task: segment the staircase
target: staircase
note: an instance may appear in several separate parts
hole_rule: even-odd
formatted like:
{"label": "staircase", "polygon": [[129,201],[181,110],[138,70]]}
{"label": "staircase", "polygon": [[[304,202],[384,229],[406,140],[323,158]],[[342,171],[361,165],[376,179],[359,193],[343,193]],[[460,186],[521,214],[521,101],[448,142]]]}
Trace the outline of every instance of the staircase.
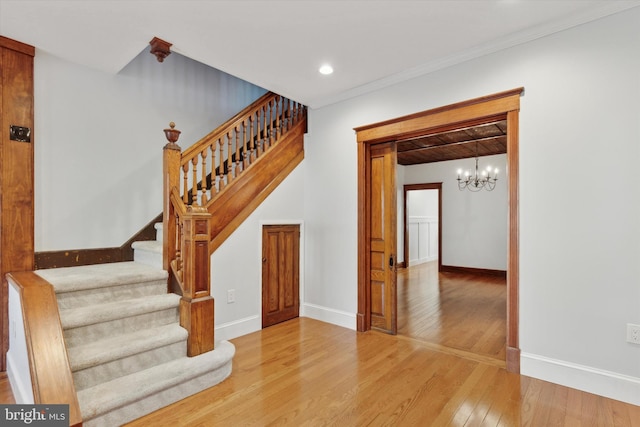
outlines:
{"label": "staircase", "polygon": [[20,296],[24,318],[17,319],[24,325],[30,377],[25,381],[32,384],[34,404],[66,403],[70,405],[71,425],[110,426],[120,425],[217,384],[230,375],[235,348],[227,341],[214,342],[214,303],[210,288],[210,256],[304,158],[303,140],[306,129],[306,106],[272,93],[268,93],[183,152],[176,142],[180,133],[173,124],[165,132],[168,142],[163,153],[163,222],[156,225],[156,241],[134,242],[134,261],[14,273],[6,275]]}
{"label": "staircase", "polygon": [[186,357],[187,331],[179,325],[179,295],[167,294],[167,272],[160,268],[162,241],[134,243],[134,262],[128,262],[42,270],[36,273],[53,285],[56,294],[64,336],[84,426],[113,426],[120,425],[217,384],[230,375],[234,346],[226,341],[216,343],[216,350],[194,357]]}

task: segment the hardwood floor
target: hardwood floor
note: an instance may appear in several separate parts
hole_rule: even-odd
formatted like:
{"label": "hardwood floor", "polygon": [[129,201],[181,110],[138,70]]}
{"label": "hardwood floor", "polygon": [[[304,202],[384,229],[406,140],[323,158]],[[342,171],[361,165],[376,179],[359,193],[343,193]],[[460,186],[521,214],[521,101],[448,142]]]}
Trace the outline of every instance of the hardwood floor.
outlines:
{"label": "hardwood floor", "polygon": [[506,357],[506,279],[494,276],[454,273],[437,273],[437,262],[430,262],[398,270],[397,278],[398,320],[398,334],[440,346],[448,347],[496,359],[504,362]]}
{"label": "hardwood floor", "polygon": [[[640,426],[640,407],[508,372],[504,368],[504,329],[494,325],[504,321],[504,280],[490,277],[478,280],[458,274],[444,274],[432,285],[415,285],[433,273],[431,265],[400,272],[398,276],[399,329],[404,335],[392,336],[373,331],[362,333],[307,318],[294,319],[233,340],[236,349],[231,376],[219,385],[127,424],[128,427],[157,426],[379,426],[564,426],[602,426],[629,427]],[[13,398],[5,375],[0,375],[0,403],[13,403]],[[459,293],[459,286],[478,287],[478,291]],[[488,313],[480,314],[481,308],[486,308]]]}
{"label": "hardwood floor", "polygon": [[15,401],[6,372],[0,372],[0,404],[15,404]]}
{"label": "hardwood floor", "polygon": [[149,426],[259,426],[266,425],[299,426],[360,426],[369,425],[408,426],[551,426],[636,426],[640,424],[640,407],[627,404],[515,374],[508,373],[501,367],[448,352],[432,350],[431,346],[417,340],[373,332],[361,333],[307,318],[298,318],[233,340],[237,350],[232,376],[219,385],[130,423],[128,427]]}

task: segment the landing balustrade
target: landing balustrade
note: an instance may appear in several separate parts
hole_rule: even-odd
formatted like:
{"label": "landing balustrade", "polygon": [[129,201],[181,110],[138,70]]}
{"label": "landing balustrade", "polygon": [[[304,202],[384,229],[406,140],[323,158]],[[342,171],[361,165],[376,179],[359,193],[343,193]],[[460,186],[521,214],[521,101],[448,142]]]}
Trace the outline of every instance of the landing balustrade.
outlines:
{"label": "landing balustrade", "polygon": [[180,319],[181,325],[189,331],[188,355],[193,356],[212,350],[214,346],[213,319],[214,302],[210,292],[210,255],[212,251],[211,243],[220,229],[212,226],[216,209],[215,204],[227,191],[232,191],[233,184],[262,160],[288,132],[299,126],[306,126],[306,106],[273,93],[267,93],[237,115],[184,151],[177,144],[180,133],[173,122],[165,132],[168,142],[164,148],[163,175],[164,192],[163,209],[163,268],[169,272],[169,290],[181,294]]}

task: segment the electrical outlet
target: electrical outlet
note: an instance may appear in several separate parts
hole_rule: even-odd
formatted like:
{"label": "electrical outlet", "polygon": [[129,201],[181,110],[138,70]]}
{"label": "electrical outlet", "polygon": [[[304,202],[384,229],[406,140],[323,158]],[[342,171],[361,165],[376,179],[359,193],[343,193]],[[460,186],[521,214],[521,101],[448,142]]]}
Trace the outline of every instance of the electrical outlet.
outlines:
{"label": "electrical outlet", "polygon": [[631,324],[627,324],[627,342],[636,344],[640,344],[640,325]]}
{"label": "electrical outlet", "polygon": [[235,289],[229,289],[227,293],[227,303],[234,303],[235,301]]}

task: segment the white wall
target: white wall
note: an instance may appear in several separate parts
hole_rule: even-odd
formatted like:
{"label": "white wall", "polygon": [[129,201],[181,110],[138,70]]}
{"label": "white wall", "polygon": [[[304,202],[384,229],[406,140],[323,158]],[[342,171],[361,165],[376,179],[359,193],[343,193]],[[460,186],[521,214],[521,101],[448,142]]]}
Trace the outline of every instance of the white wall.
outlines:
{"label": "white wall", "polygon": [[312,111],[305,174],[305,217],[308,240],[306,286],[309,300],[319,305],[355,314],[357,310],[357,196],[355,127],[522,86],[526,89],[521,101],[520,130],[520,338],[522,373],[640,404],[640,346],[625,343],[625,323],[640,323],[640,220],[640,191],[635,174],[640,158],[640,102],[640,36],[640,12],[637,8],[362,96]]}
{"label": "white wall", "polygon": [[29,359],[29,352],[27,346],[27,337],[25,331],[25,325],[22,310],[22,306],[21,295],[16,284],[9,278],[7,278],[8,304],[9,334],[9,347],[6,354],[7,366],[7,375],[10,381],[12,391],[17,404],[34,404],[31,373]]}
{"label": "white wall", "polygon": [[[304,187],[303,172],[305,161],[302,162],[211,256],[211,288],[215,303],[216,340],[229,339],[261,329],[262,325],[261,310],[262,263],[262,225],[267,224],[301,224],[301,253],[300,286],[301,312],[304,306],[304,243],[306,235],[303,218],[303,199]],[[235,303],[227,304],[227,292],[230,288],[235,290]]]}
{"label": "white wall", "polygon": [[404,166],[404,185],[435,182],[442,182],[442,265],[498,270],[506,270],[507,258],[507,216],[508,208],[507,204],[506,159],[506,155],[480,157],[479,167],[484,168],[488,165],[499,168],[498,183],[493,191],[484,190],[474,193],[467,190],[459,191],[457,181],[457,169],[472,170],[475,166],[475,159],[466,159],[418,165]]}
{"label": "white wall", "polygon": [[[407,232],[409,244],[408,266],[433,261],[438,259],[438,241],[439,205],[438,190],[426,189],[428,190],[412,190],[407,192],[407,208],[408,228]],[[398,233],[402,233],[400,228]]]}
{"label": "white wall", "polygon": [[162,147],[167,143],[163,131],[172,120],[182,133],[179,143],[184,149],[265,93],[263,89],[174,53],[160,63],[146,49],[117,75],[111,75],[71,63],[38,50],[35,57],[34,73],[35,83],[35,251],[120,246],[162,211]]}
{"label": "white wall", "polygon": [[[438,217],[438,190],[425,189],[427,190],[413,190],[408,192],[407,197],[408,212],[409,216],[417,216]],[[449,175],[448,179],[450,179]]]}

